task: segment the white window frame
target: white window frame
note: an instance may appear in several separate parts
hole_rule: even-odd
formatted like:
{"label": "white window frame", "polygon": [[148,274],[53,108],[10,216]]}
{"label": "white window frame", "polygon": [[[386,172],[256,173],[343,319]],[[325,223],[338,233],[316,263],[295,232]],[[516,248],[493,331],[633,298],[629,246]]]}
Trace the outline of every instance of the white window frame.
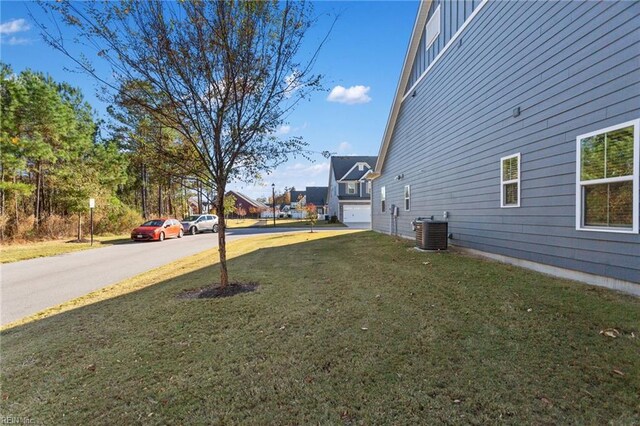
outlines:
{"label": "white window frame", "polygon": [[[500,158],[500,204],[501,208],[513,208],[520,207],[521,197],[521,153],[518,153],[507,156]],[[505,160],[508,160],[512,158],[517,158],[518,164],[518,168],[517,179],[504,180],[504,169],[503,164]],[[517,204],[505,204],[504,196],[505,186],[508,184],[517,183]]]}
{"label": "white window frame", "polygon": [[405,185],[404,190],[403,196],[404,198],[404,211],[410,211],[411,205],[411,186],[409,185]]}
{"label": "white window frame", "polygon": [[371,194],[372,187],[372,183],[370,180],[366,182],[366,194]]}
{"label": "white window frame", "polygon": [[[640,202],[640,198],[638,194],[640,190],[640,162],[639,158],[640,150],[640,118],[584,134],[576,136],[576,230],[582,231],[637,234],[639,230]],[[632,181],[632,228],[599,227],[589,226],[583,226],[584,220],[583,213],[583,187],[586,186],[581,179],[581,140],[590,137],[624,128],[630,126],[634,127],[633,157],[634,161],[632,178],[626,177],[607,178],[585,181],[591,184],[599,184]]]}
{"label": "white window frame", "polygon": [[358,165],[358,169],[359,171],[363,171],[364,169],[364,164],[360,163]]}
{"label": "white window frame", "polygon": [[[425,38],[426,48],[424,49],[429,49],[437,39],[441,31],[441,24],[440,5],[438,5],[431,17],[428,21],[425,26]],[[434,29],[435,25],[438,27]],[[431,30],[432,34],[429,34]]]}
{"label": "white window frame", "polygon": [[[357,195],[357,186],[355,182],[347,182],[346,184],[347,186],[346,191],[347,195]],[[353,189],[353,192],[351,192],[351,189]]]}
{"label": "white window frame", "polygon": [[385,186],[382,186],[381,189],[381,212],[385,212],[386,210],[386,191]]}

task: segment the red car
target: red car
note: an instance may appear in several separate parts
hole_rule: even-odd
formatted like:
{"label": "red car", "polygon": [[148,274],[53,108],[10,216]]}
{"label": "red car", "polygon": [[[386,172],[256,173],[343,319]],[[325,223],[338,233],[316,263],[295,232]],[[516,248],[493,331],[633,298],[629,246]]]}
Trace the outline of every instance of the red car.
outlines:
{"label": "red car", "polygon": [[181,238],[183,235],[183,228],[181,223],[175,219],[165,218],[161,218],[157,219],[153,219],[146,222],[132,231],[131,236],[132,240],[137,241],[162,241],[166,238],[174,237]]}

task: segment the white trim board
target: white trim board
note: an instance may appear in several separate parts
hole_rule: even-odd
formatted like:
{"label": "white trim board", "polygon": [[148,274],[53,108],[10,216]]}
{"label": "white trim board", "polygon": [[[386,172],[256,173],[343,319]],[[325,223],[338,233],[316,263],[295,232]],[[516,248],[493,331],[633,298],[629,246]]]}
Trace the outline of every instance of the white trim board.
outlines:
{"label": "white trim board", "polygon": [[[364,162],[356,162],[341,178],[336,181],[341,182],[347,182],[347,181],[343,179],[352,172],[351,171],[355,169],[357,166],[361,164],[365,166],[370,170],[372,169],[370,165],[368,163]],[[357,179],[356,181],[360,180],[361,179]],[[369,172],[365,172],[365,174],[367,173]]]}

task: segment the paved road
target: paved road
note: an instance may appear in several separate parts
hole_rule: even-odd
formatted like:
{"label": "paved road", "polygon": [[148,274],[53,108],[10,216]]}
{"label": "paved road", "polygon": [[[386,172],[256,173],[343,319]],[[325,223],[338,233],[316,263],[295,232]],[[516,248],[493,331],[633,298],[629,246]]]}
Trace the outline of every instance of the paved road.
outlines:
{"label": "paved road", "polygon": [[371,228],[371,223],[369,222],[352,222],[350,223],[345,223],[346,226],[353,229],[357,229],[370,230]]}
{"label": "paved road", "polygon": [[[206,250],[217,246],[217,234],[204,233],[193,236],[186,236],[181,239],[170,239],[161,243],[157,242],[127,243],[51,257],[34,259],[1,265],[0,293],[1,299],[0,324],[4,325],[42,310],[62,303],[168,263]],[[303,228],[271,229],[267,228],[263,229],[236,229],[227,232],[227,241],[243,238],[258,234],[277,232],[309,232]]]}

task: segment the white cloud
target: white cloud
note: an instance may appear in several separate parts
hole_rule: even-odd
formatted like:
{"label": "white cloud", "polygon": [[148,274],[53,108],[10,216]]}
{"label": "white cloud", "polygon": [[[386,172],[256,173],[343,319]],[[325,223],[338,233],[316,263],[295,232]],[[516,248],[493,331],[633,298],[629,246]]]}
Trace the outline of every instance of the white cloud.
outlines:
{"label": "white cloud", "polygon": [[347,104],[359,104],[371,101],[371,97],[367,95],[370,90],[369,86],[358,85],[347,88],[339,85],[334,87],[328,95],[327,100],[331,102],[335,102]]}
{"label": "white cloud", "polygon": [[351,144],[347,143],[349,142],[343,141],[338,147],[338,153],[340,154],[344,154],[350,152],[352,148]]}
{"label": "white cloud", "polygon": [[322,162],[324,163],[310,164],[312,165],[307,164],[299,163],[287,167],[285,172],[281,173],[281,177],[286,177],[288,176],[295,177],[316,176],[323,173],[328,173],[329,169],[329,162]]}
{"label": "white cloud", "polygon": [[4,35],[7,34],[15,34],[13,33],[28,31],[30,27],[29,23],[25,19],[19,18],[21,19],[16,19],[0,24],[0,34]]}
{"label": "white cloud", "polygon": [[31,40],[26,38],[21,38],[13,36],[7,39],[3,37],[0,39],[3,45],[4,44],[11,45],[11,46],[22,45],[26,45],[31,43]]}
{"label": "white cloud", "polygon": [[289,125],[285,125],[283,124],[278,128],[277,133],[281,135],[285,135],[291,132],[291,126]]}
{"label": "white cloud", "polygon": [[293,72],[285,77],[285,85],[284,92],[286,98],[290,98],[294,93],[296,91],[300,88],[301,84],[299,80],[299,73],[296,69]]}

